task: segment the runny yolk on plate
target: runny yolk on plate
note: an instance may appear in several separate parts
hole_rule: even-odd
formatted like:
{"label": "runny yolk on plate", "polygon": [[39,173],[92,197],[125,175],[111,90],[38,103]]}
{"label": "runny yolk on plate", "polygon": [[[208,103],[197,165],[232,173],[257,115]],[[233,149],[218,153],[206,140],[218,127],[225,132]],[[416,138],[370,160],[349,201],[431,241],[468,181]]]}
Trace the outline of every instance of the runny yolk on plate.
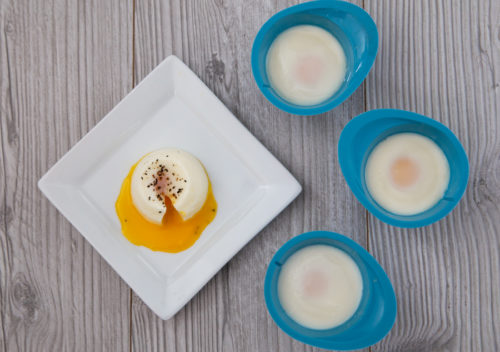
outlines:
{"label": "runny yolk on plate", "polygon": [[161,225],[155,224],[146,220],[139,212],[133,204],[131,193],[131,183],[132,175],[137,164],[135,164],[123,182],[120,192],[115,205],[117,214],[120,220],[124,236],[133,244],[143,246],[155,251],[175,253],[185,250],[192,246],[200,236],[203,231],[216,216],[217,206],[210,182],[206,200],[201,209],[192,217],[184,221],[178,212],[173,206],[169,198],[165,196],[165,203],[167,210]]}
{"label": "runny yolk on plate", "polygon": [[418,178],[419,174],[419,168],[416,162],[406,157],[401,157],[394,161],[390,168],[391,178],[395,185],[399,187],[407,187],[411,186],[415,183]]}

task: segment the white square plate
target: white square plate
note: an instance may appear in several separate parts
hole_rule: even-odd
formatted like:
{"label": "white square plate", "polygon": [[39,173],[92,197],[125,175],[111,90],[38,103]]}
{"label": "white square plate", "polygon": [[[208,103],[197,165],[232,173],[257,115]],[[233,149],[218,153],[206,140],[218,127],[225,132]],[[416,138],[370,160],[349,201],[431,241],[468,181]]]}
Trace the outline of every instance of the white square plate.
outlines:
{"label": "white square plate", "polygon": [[[175,56],[170,56],[157,67],[101,121],[47,172],[39,181],[39,188],[54,205],[80,232],[154,312],[164,319],[170,318],[188,302],[224,264],[228,262],[234,255],[300,193],[301,187],[291,174],[244,127],[192,71]],[[218,204],[218,211],[214,220],[205,230],[197,242],[188,250],[175,254],[156,252],[132,244],[122,235],[119,221],[115,212],[115,202],[123,180],[134,163],[146,153],[162,147],[176,147],[190,152],[200,159],[208,172]]]}

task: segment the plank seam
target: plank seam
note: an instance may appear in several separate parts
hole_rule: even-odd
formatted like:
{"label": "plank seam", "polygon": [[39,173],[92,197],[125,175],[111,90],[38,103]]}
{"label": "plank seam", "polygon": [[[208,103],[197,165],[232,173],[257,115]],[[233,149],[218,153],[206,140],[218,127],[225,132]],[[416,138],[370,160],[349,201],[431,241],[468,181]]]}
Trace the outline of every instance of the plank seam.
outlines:
{"label": "plank seam", "polygon": [[[135,79],[135,36],[136,28],[135,24],[136,16],[136,0],[132,0],[132,60],[131,58],[132,64],[132,69],[131,67],[132,75],[132,88],[134,88],[136,84]],[[131,288],[129,286],[129,352],[132,352],[132,339],[133,323],[132,319],[133,295],[134,294]]]}

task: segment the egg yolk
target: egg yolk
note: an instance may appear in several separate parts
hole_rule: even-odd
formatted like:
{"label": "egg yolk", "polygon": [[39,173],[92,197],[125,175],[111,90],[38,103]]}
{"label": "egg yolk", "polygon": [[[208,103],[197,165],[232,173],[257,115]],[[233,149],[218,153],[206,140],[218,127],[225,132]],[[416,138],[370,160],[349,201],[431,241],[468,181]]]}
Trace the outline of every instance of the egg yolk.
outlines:
{"label": "egg yolk", "polygon": [[173,253],[179,252],[187,249],[194,244],[208,224],[212,222],[216,215],[217,209],[217,204],[213,194],[210,182],[206,201],[201,209],[192,217],[184,221],[179,213],[174,207],[168,197],[165,197],[165,203],[167,210],[161,225],[155,224],[148,221],[143,217],[135,207],[132,200],[131,191],[131,181],[133,172],[137,164],[131,168],[129,173],[123,182],[118,198],[115,205],[117,214],[120,220],[123,234],[133,244],[146,247],[152,250]]}
{"label": "egg yolk", "polygon": [[303,287],[305,296],[312,297],[319,297],[324,295],[327,291],[328,285],[328,281],[326,276],[322,272],[316,271],[310,271],[303,281]]}
{"label": "egg yolk", "polygon": [[408,187],[416,183],[419,173],[419,169],[417,164],[413,160],[403,157],[398,159],[392,164],[390,169],[390,173],[392,180],[396,186],[403,187]]}
{"label": "egg yolk", "polygon": [[320,79],[323,73],[324,64],[322,60],[315,56],[308,56],[301,59],[297,64],[295,69],[297,78],[301,83],[308,85],[313,85],[317,83]]}

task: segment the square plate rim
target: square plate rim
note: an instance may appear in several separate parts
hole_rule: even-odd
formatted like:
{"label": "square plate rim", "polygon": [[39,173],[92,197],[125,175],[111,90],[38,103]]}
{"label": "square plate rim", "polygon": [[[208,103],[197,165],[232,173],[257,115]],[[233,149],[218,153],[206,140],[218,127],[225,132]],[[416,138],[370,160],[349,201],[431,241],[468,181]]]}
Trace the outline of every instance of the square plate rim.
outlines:
{"label": "square plate rim", "polygon": [[[301,193],[302,187],[290,172],[253,135],[234,115],[206,85],[203,81],[180,60],[175,55],[170,55],[158,65],[90,130],[61,157],[56,162],[38,181],[38,187],[44,195],[59,212],[67,219],[101,256],[150,308],[162,319],[168,319],[174,315],[233,257],[273,219]],[[275,204],[266,218],[265,214],[260,222],[251,229],[246,231],[250,234],[234,245],[232,250],[211,268],[210,272],[205,275],[203,280],[198,280],[196,287],[191,290],[189,295],[185,295],[172,306],[165,301],[163,307],[151,304],[142,291],[119,265],[119,261],[112,259],[104,253],[106,249],[95,243],[91,236],[82,231],[81,227],[71,214],[61,204],[67,201],[55,194],[54,187],[70,187],[80,193],[84,191],[77,184],[71,185],[57,182],[58,176],[53,174],[71,159],[73,153],[79,148],[84,148],[87,141],[106,119],[116,114],[120,106],[128,99],[133,99],[133,94],[138,90],[165,65],[173,65],[173,69],[184,71],[192,81],[201,87],[208,98],[216,102],[219,107],[226,111],[226,116],[221,117],[232,123],[231,129],[238,130],[245,135],[245,144],[250,144],[258,150],[253,153],[262,156],[266,166],[275,169],[281,174],[279,179],[265,177],[265,183],[259,182],[259,186],[267,190],[263,200],[271,196],[280,198],[279,204]],[[164,282],[164,297],[168,294],[168,284]],[[227,126],[222,130],[223,134],[228,134]],[[176,85],[175,80],[170,84]],[[248,219],[248,214],[243,217]],[[236,226],[241,225],[241,220]]]}

